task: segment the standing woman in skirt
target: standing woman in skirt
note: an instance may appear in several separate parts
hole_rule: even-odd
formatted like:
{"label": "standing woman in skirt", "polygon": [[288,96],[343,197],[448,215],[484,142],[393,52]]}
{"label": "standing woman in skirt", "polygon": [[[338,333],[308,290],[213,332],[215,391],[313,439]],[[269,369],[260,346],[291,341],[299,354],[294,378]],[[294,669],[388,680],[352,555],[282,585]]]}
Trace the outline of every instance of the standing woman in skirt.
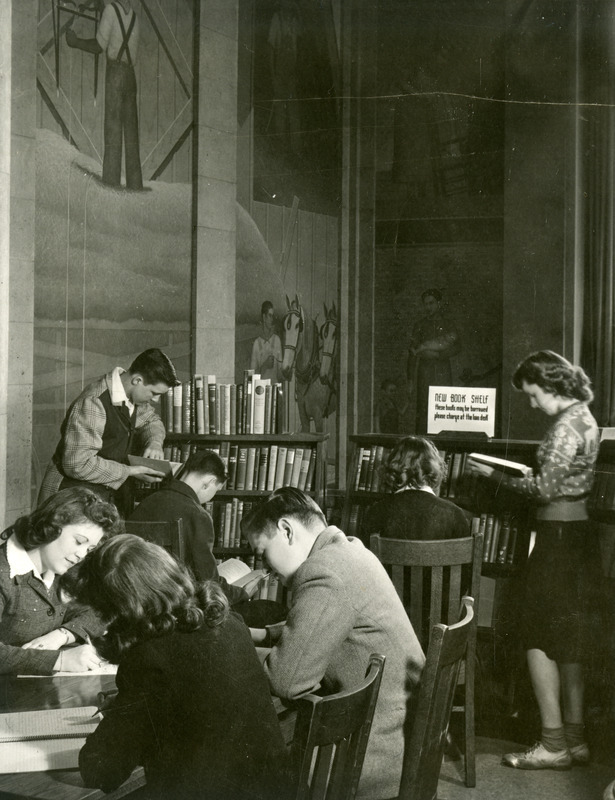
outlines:
{"label": "standing woman in skirt", "polygon": [[567,769],[573,764],[586,764],[589,760],[589,750],[584,736],[583,713],[584,678],[583,663],[590,653],[591,617],[596,590],[600,583],[598,542],[587,514],[586,501],[592,485],[599,441],[598,427],[587,405],[594,398],[589,379],[583,370],[551,350],[534,352],[518,365],[512,379],[513,386],[527,395],[532,408],[537,408],[553,420],[537,451],[537,474],[522,478],[512,477],[472,461],[472,470],[513,491],[525,495],[537,504],[535,518],[536,542],[525,568],[525,594],[522,599],[521,632],[533,688],[539,707],[542,729],[540,741],[524,753],[510,753],[503,756],[502,764],[519,769]]}

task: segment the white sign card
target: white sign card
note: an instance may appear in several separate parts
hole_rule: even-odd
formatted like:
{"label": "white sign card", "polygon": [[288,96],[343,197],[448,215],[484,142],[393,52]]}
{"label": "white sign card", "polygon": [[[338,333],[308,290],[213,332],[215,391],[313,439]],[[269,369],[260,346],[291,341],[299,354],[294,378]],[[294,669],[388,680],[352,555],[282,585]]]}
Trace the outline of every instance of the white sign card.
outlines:
{"label": "white sign card", "polygon": [[496,389],[492,387],[484,388],[473,387],[429,386],[427,429],[428,434],[435,434],[445,431],[453,433],[458,432],[475,432],[484,433],[490,438],[494,436],[495,431]]}

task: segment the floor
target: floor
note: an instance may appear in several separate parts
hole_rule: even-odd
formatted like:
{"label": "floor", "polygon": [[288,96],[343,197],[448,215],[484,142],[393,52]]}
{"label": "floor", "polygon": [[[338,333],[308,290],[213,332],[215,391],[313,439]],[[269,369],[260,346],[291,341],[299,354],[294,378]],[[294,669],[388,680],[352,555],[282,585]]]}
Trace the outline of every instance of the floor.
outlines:
{"label": "floor", "polygon": [[438,800],[602,800],[603,789],[615,778],[615,768],[605,763],[593,763],[586,767],[575,767],[568,771],[561,772],[548,770],[534,771],[517,770],[501,766],[500,759],[503,752],[522,751],[527,747],[497,739],[477,737],[477,784],[475,788],[465,788],[463,776],[463,760],[453,761],[445,757],[441,772],[438,790]]}

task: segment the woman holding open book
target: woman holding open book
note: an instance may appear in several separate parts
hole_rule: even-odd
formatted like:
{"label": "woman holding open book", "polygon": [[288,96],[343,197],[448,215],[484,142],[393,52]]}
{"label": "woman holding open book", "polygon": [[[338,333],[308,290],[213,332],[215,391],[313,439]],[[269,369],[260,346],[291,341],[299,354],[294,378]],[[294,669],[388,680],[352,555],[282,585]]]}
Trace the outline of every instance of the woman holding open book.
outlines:
{"label": "woman holding open book", "polygon": [[554,420],[537,451],[537,473],[523,477],[514,477],[477,462],[471,462],[472,470],[513,491],[524,495],[536,503],[536,542],[526,564],[520,623],[532,683],[539,707],[542,727],[541,740],[525,752],[505,754],[503,764],[520,769],[567,769],[573,764],[587,764],[590,756],[584,734],[583,699],[584,684],[583,665],[592,651],[590,641],[597,588],[600,584],[598,541],[587,514],[586,501],[592,484],[599,440],[597,424],[587,406],[593,398],[589,379],[583,370],[552,351],[537,351],[518,364],[512,379],[513,386],[527,395],[531,405]]}
{"label": "woman holding open book", "polygon": [[0,673],[49,674],[55,671],[81,672],[100,667],[100,659],[88,639],[102,631],[101,620],[91,611],[71,606],[62,595],[59,586],[60,576],[83,559],[106,535],[116,532],[121,523],[115,505],[102,501],[98,494],[84,487],[70,487],[50,497],[30,515],[21,517],[1,535],[0,556]]}
{"label": "woman holding open book", "polygon": [[96,731],[90,735],[80,753],[79,765],[85,784],[110,792],[122,784],[137,765],[144,765],[148,795],[153,800],[220,798],[231,800],[264,800],[288,798],[289,776],[285,746],[265,675],[246,626],[229,608],[228,599],[214,580],[195,585],[188,571],[159,546],[126,534],[111,538],[89,556],[67,579],[66,588],[72,596],[96,609],[109,624],[106,633],[96,644],[108,661],[119,664],[116,682],[119,691]]}

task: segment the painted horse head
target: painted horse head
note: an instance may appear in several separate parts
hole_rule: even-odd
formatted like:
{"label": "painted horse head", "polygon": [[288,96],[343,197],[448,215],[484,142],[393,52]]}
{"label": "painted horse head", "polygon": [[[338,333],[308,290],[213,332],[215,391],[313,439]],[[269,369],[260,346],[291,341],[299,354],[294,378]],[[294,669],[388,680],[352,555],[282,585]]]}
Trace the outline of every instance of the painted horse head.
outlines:
{"label": "painted horse head", "polygon": [[286,295],[287,308],[287,312],[283,320],[283,327],[284,339],[283,348],[282,371],[283,376],[287,380],[291,379],[296,358],[298,353],[301,349],[302,341],[302,334],[305,324],[303,309],[299,302],[297,294],[295,297],[291,302]]}
{"label": "painted horse head", "polygon": [[321,359],[319,376],[322,383],[326,383],[329,379],[329,375],[332,367],[337,345],[337,339],[338,317],[335,303],[328,309],[324,303],[325,320],[320,329],[320,336],[322,343]]}

